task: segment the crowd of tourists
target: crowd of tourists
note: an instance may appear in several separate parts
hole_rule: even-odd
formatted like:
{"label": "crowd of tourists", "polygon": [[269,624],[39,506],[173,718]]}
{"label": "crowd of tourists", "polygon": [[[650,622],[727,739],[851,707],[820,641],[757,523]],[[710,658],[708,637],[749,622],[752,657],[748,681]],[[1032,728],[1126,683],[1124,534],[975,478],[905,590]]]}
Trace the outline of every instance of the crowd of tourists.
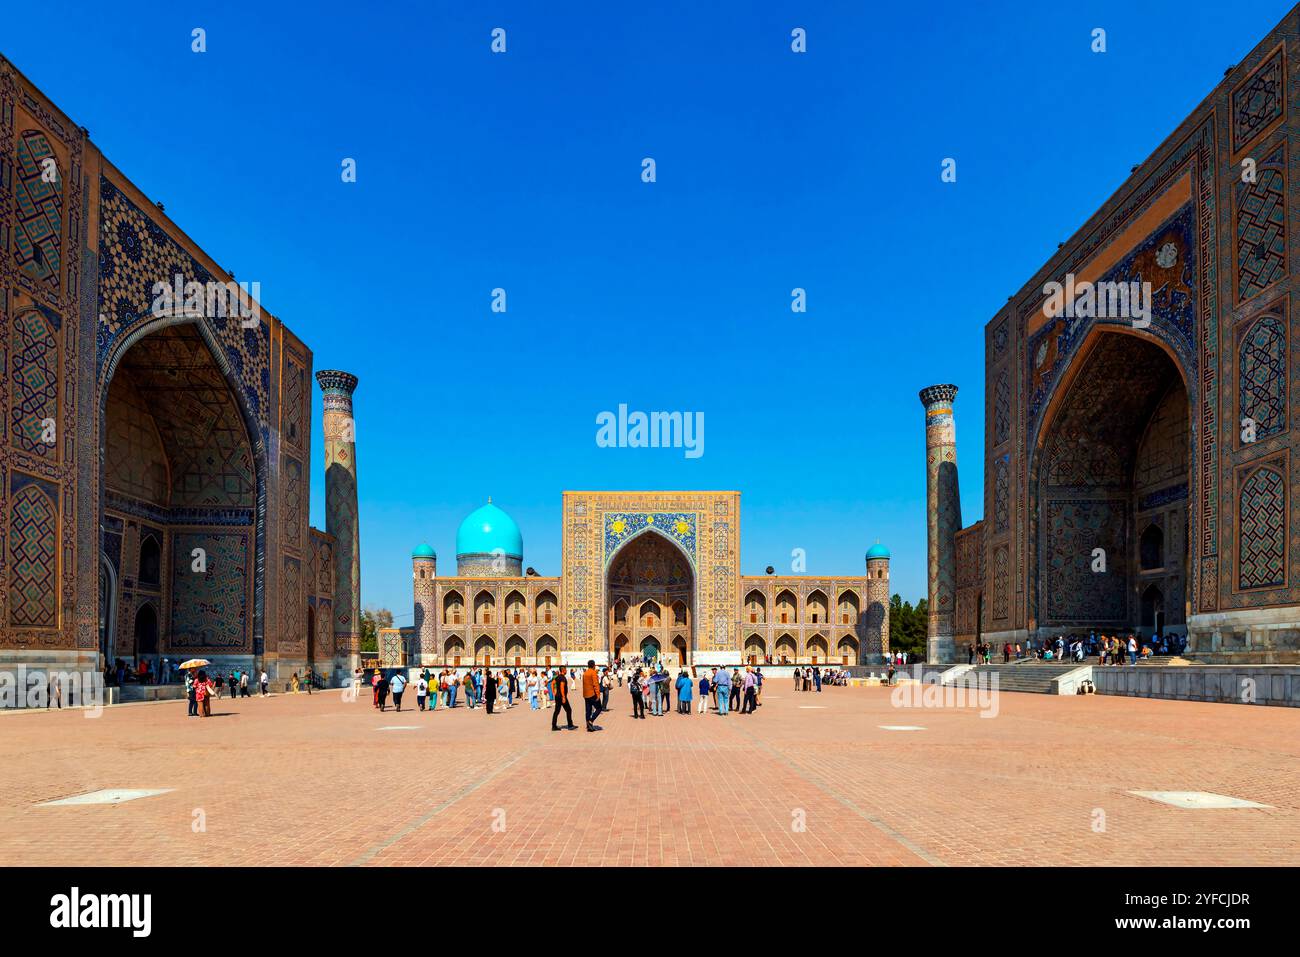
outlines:
{"label": "crowd of tourists", "polygon": [[[1107,635],[1091,632],[1087,635],[1070,634],[1032,641],[1022,647],[1021,643],[1004,643],[1001,649],[1002,663],[1029,658],[1049,661],[1082,663],[1095,656],[1098,665],[1135,665],[1139,659],[1145,660],[1157,655],[1179,655],[1186,649],[1186,637],[1175,633],[1163,636],[1157,634],[1148,639],[1142,639],[1134,633]],[[990,664],[997,653],[994,646],[985,642],[976,642],[967,647],[969,664]]]}
{"label": "crowd of tourists", "polygon": [[[210,716],[211,699],[223,697],[223,688],[228,687],[230,699],[250,697],[251,672],[245,669],[232,669],[226,676],[214,671],[210,676],[206,670],[187,670],[183,678],[189,707],[188,716]],[[269,695],[269,676],[264,669],[257,680],[262,696]]]}
{"label": "crowd of tourists", "polygon": [[[433,711],[461,706],[496,714],[527,702],[530,711],[551,710],[552,730],[560,730],[559,719],[563,711],[566,729],[574,729],[571,696],[578,689],[583,700],[587,731],[601,730],[595,719],[608,710],[611,691],[627,688],[634,719],[665,715],[671,710],[680,715],[712,712],[724,716],[734,711],[747,716],[760,707],[764,676],[760,666],[680,668],[675,671],[656,659],[626,659],[598,668],[593,660],[580,672],[572,666],[539,667],[475,668],[462,672],[450,667],[435,671],[425,668],[411,681],[402,670],[389,675],[376,667],[370,676],[374,707],[385,712],[390,702],[400,712],[409,690],[414,690],[417,711]],[[825,677],[819,668],[797,669],[796,687],[819,690]],[[360,684],[364,674],[358,669],[355,677]],[[834,681],[841,684],[840,672],[836,671]]]}

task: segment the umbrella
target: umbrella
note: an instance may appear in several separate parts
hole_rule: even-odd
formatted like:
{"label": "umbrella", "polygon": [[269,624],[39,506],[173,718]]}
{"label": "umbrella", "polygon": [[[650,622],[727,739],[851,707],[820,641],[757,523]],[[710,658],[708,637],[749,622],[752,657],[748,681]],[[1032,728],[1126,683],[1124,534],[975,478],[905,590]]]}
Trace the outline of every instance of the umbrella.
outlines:
{"label": "umbrella", "polygon": [[178,668],[182,670],[204,667],[210,665],[209,660],[199,658],[197,659],[191,659],[179,665]]}

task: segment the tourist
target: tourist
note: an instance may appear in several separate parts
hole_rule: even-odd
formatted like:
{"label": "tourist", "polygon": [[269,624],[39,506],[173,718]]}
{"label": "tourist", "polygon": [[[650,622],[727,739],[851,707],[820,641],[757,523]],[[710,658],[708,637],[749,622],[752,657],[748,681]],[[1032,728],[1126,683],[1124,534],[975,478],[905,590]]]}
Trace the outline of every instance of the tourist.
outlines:
{"label": "tourist", "polygon": [[417,700],[417,709],[420,713],[425,711],[426,700],[428,688],[428,682],[422,673],[417,680],[416,684]]}
{"label": "tourist", "polygon": [[756,707],[761,705],[761,696],[765,679],[760,667],[755,668],[755,697]]}
{"label": "tourist", "polygon": [[586,731],[592,732],[598,729],[594,722],[601,712],[600,697],[600,678],[594,660],[589,660],[582,676],[582,687],[585,709]]}
{"label": "tourist", "polygon": [[460,686],[454,669],[449,671],[444,679],[444,685],[446,689],[447,697],[447,705],[449,709],[455,709],[457,694]]}
{"label": "tourist", "polygon": [[600,684],[601,696],[601,712],[608,711],[608,703],[610,694],[613,688],[613,678],[607,666],[602,672]]}
{"label": "tourist", "polygon": [[[800,668],[796,667],[794,670],[792,675],[794,683],[794,690],[797,692],[801,690],[800,686],[802,677],[802,672]],[[972,657],[973,655],[973,649],[972,651]]]}
{"label": "tourist", "polygon": [[267,696],[269,693],[269,677],[266,671],[263,669],[260,675],[260,684],[262,696]]}
{"label": "tourist", "polygon": [[633,718],[645,719],[645,711],[644,700],[641,681],[641,672],[638,668],[630,678],[628,682],[628,687],[632,701],[633,707]]}
{"label": "tourist", "polygon": [[707,712],[710,697],[711,683],[706,669],[706,673],[701,675],[698,680],[699,700],[698,712],[702,714]]}
{"label": "tourist", "polygon": [[475,689],[474,678],[472,672],[466,672],[461,683],[467,707],[472,710],[476,708],[477,704],[475,693]]}
{"label": "tourist", "polygon": [[536,669],[534,668],[529,670],[526,680],[526,688],[529,700],[530,710],[539,710],[539,681]]}
{"label": "tourist", "polygon": [[726,716],[730,697],[730,677],[723,667],[715,674],[716,700],[719,715]]}
{"label": "tourist", "polygon": [[198,704],[201,709],[201,717],[207,717],[211,715],[211,699],[214,688],[205,671],[200,671],[195,685],[195,693]]}
{"label": "tourist", "polygon": [[299,678],[296,671],[292,673],[291,680],[291,689],[294,694],[299,693]]}
{"label": "tourist", "polygon": [[691,705],[693,686],[693,682],[684,669],[680,673],[677,684],[679,704],[678,709],[678,713],[690,716],[691,712]]}
{"label": "tourist", "polygon": [[573,724],[571,708],[568,698],[568,681],[563,669],[559,669],[556,674],[554,680],[554,708],[552,716],[552,731],[559,730],[557,723],[559,714],[562,708],[566,716],[566,730],[575,730],[577,726]]}
{"label": "tourist", "polygon": [[379,709],[379,685],[381,678],[380,671],[376,668],[373,673],[371,680],[373,692],[373,706]]}
{"label": "tourist", "polygon": [[497,699],[498,691],[499,679],[490,669],[485,669],[485,676],[483,680],[484,701],[486,706],[486,713],[491,716],[494,712],[494,705]]}
{"label": "tourist", "polygon": [[237,671],[232,671],[229,676],[228,681],[229,679],[230,696],[232,700],[236,698],[239,680],[238,673]]}
{"label": "tourist", "polygon": [[1136,665],[1137,659],[1137,643],[1136,638],[1131,632],[1128,641],[1128,651],[1130,659],[1130,665]]}
{"label": "tourist", "polygon": [[813,678],[816,692],[820,694],[822,682],[819,667],[813,667]]}
{"label": "tourist", "polygon": [[390,688],[390,684],[388,678],[381,673],[376,687],[378,699],[378,706],[381,713],[386,711],[387,700]]}
{"label": "tourist", "polygon": [[240,680],[240,698],[249,698],[249,672],[245,670],[241,673]]}
{"label": "tourist", "polygon": [[738,668],[734,668],[731,674],[730,693],[729,710],[738,712],[741,701],[742,690],[742,683],[740,674]]}
{"label": "tourist", "polygon": [[756,679],[752,669],[747,667],[743,682],[743,701],[741,709],[741,714],[752,714],[757,707],[756,688]]}
{"label": "tourist", "polygon": [[188,707],[187,716],[198,716],[198,706],[196,694],[196,682],[192,670],[187,669],[185,673],[184,683],[185,691],[188,701]]}

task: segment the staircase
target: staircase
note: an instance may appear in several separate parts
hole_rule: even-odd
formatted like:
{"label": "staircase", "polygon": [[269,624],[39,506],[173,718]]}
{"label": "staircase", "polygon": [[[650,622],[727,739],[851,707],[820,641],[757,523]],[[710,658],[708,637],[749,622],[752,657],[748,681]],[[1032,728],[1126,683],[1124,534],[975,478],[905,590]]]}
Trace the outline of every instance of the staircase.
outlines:
{"label": "staircase", "polygon": [[[973,671],[978,675],[998,674],[997,691],[1005,691],[1046,694],[1053,693],[1053,680],[1086,665],[1073,662],[1047,662],[1036,659],[1029,659],[1014,663],[979,665]],[[979,678],[981,682],[989,678]]]}

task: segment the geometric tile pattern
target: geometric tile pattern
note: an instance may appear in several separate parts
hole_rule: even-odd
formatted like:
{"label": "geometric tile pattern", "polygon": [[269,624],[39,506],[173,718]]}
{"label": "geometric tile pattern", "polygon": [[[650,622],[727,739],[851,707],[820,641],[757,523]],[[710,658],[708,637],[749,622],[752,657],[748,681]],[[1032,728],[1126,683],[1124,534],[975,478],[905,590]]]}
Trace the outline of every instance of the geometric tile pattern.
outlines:
{"label": "geometric tile pattern", "polygon": [[1284,101],[1283,49],[1279,49],[1251,75],[1232,95],[1232,149],[1234,153],[1245,147],[1259,133],[1283,115]]}
{"label": "geometric tile pattern", "polygon": [[282,546],[295,550],[301,549],[303,485],[302,465],[294,458],[286,454],[282,458],[281,488]]}
{"label": "geometric tile pattern", "polygon": [[[1127,620],[1127,598],[1126,551],[1128,502],[1124,500],[1050,501],[1046,503],[1043,565],[1045,610],[1043,620],[1054,622],[1103,623]],[[1097,547],[1105,551],[1105,571],[1094,571],[1094,551]]]}
{"label": "geometric tile pattern", "polygon": [[55,423],[58,415],[59,352],[56,333],[60,326],[56,313],[33,309],[18,315],[13,321],[13,341],[10,361],[11,395],[11,440],[15,446],[38,456],[57,459],[60,435],[54,434],[54,441],[44,441],[45,422]]}
{"label": "geometric tile pattern", "polygon": [[1010,430],[1011,409],[1009,375],[1007,370],[1003,369],[998,375],[995,384],[994,407],[994,445],[1000,445],[1008,439]]}
{"label": "geometric tile pattern", "polygon": [[1254,420],[1256,424],[1255,435],[1258,440],[1282,432],[1286,426],[1287,352],[1286,330],[1282,319],[1275,315],[1267,314],[1257,319],[1243,338],[1240,346],[1239,383],[1240,416]]}
{"label": "geometric tile pattern", "polygon": [[1242,302],[1257,294],[1285,276],[1286,270],[1286,208],[1284,178],[1281,166],[1283,154],[1280,148],[1257,168],[1255,183],[1238,183],[1236,187],[1237,220],[1236,227],[1237,301]]}
{"label": "geometric tile pattern", "polygon": [[1255,469],[1242,484],[1239,499],[1239,588],[1282,587],[1285,583],[1286,503],[1286,481],[1280,471],[1267,466]]}
{"label": "geometric tile pattern", "polygon": [[[98,362],[101,371],[116,340],[152,320],[153,286],[156,282],[172,282],[178,274],[187,282],[230,281],[228,276],[215,277],[176,242],[155,221],[141,212],[111,180],[100,176],[100,206]],[[269,366],[269,323],[260,320],[254,328],[244,328],[240,317],[218,316],[196,320],[207,327],[224,352],[224,360],[239,385],[251,417],[257,422],[265,446],[268,439],[265,413],[270,385]]]}
{"label": "geometric tile pattern", "polygon": [[[171,648],[210,648],[232,652],[251,648],[248,616],[248,541],[246,533],[175,532],[173,556]],[[206,551],[206,572],[193,571],[193,551],[197,547]]]}
{"label": "geometric tile pattern", "polygon": [[57,493],[46,483],[15,474],[10,478],[14,489],[10,500],[8,549],[9,569],[9,622],[11,626],[50,628],[58,625],[58,601],[57,538],[58,524]]}
{"label": "geometric tile pattern", "polygon": [[[18,166],[14,192],[17,209],[17,222],[14,229],[14,257],[22,271],[34,280],[58,287],[61,263],[62,209],[62,177],[51,163],[42,166],[43,161],[56,159],[45,135],[33,130],[22,132],[17,149]],[[50,181],[45,169],[55,170],[54,180]]]}
{"label": "geometric tile pattern", "polygon": [[1006,531],[1009,526],[1009,492],[1010,480],[1009,455],[1004,455],[997,460],[995,464],[994,495],[994,534]]}

